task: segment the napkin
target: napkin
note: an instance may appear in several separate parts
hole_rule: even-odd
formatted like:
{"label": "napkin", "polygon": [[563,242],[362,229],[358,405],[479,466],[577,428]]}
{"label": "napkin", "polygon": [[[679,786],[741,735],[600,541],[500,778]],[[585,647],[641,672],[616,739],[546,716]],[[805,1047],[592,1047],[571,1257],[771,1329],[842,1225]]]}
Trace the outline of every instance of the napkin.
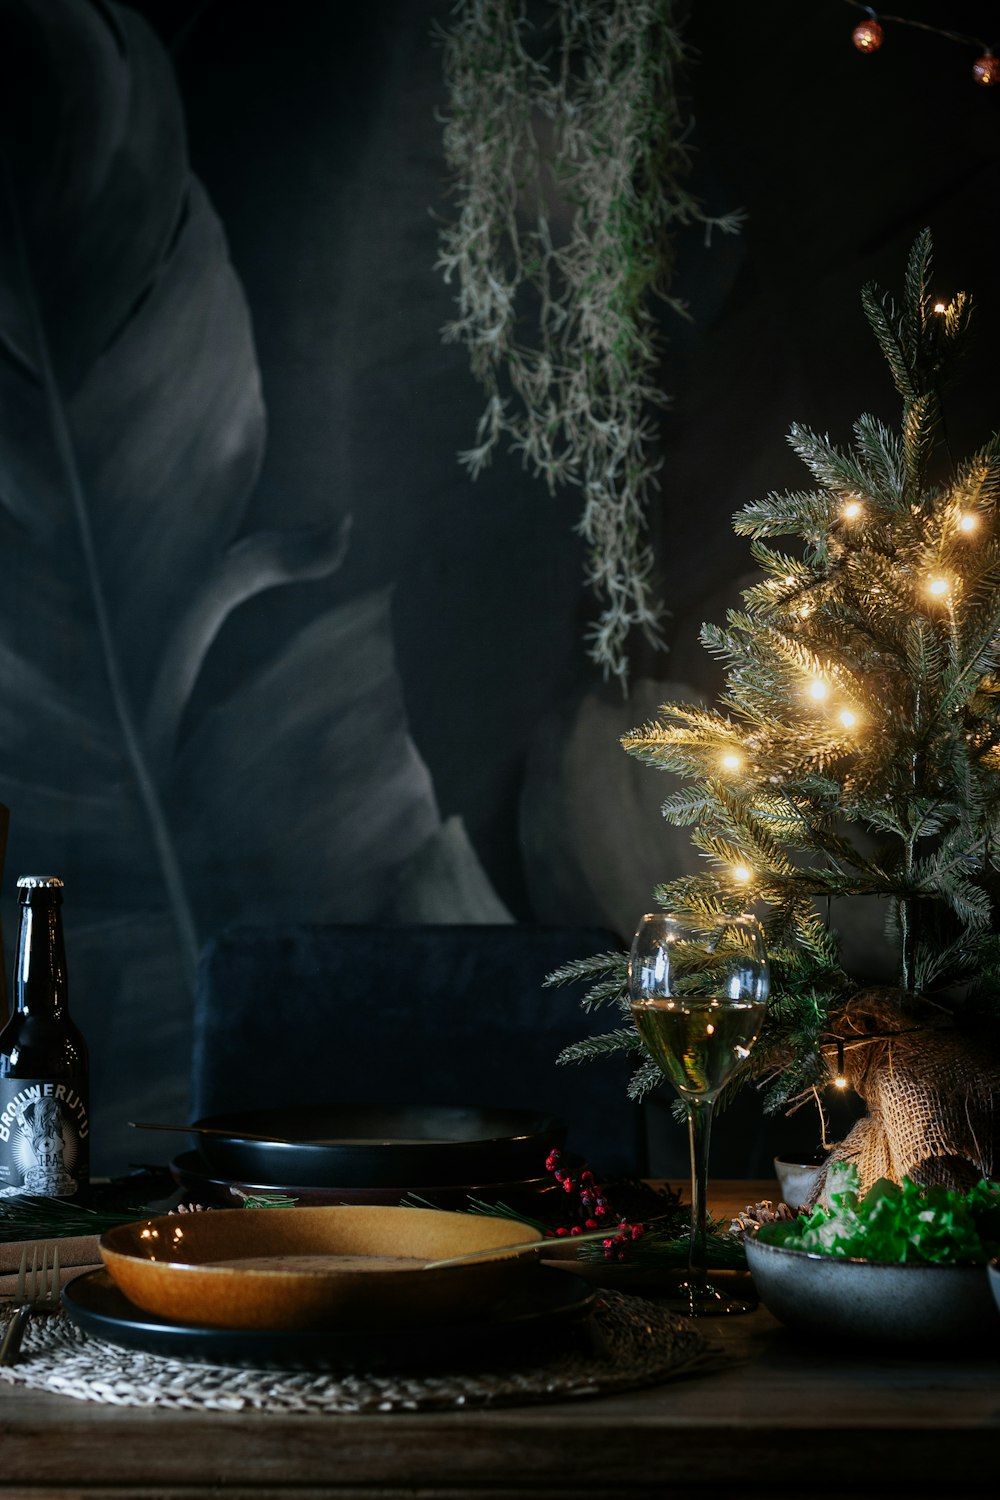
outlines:
{"label": "napkin", "polygon": [[43,1247],[48,1246],[50,1262],[53,1245],[58,1244],[60,1265],[60,1284],[64,1285],[84,1271],[102,1265],[97,1235],[53,1239],[49,1238],[0,1243],[0,1298],[10,1298],[16,1294],[18,1275],[23,1251],[27,1251],[27,1266],[30,1274],[33,1253],[37,1250],[37,1264],[41,1265]]}

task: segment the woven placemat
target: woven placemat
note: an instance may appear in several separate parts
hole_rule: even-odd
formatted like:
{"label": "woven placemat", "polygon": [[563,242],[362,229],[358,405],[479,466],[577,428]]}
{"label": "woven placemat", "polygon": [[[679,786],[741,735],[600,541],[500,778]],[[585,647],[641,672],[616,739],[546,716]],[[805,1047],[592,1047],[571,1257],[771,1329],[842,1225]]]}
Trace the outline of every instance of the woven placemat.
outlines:
{"label": "woven placemat", "polygon": [[61,1314],[36,1317],[29,1326],[17,1365],[0,1369],[0,1379],[83,1400],[128,1406],[224,1411],[252,1410],[267,1413],[388,1413],[510,1405],[589,1397],[654,1384],[715,1366],[720,1359],[693,1323],[650,1301],[609,1291],[601,1294],[586,1324],[561,1348],[519,1367],[436,1369],[432,1374],[247,1368],[180,1361],[112,1345],[83,1333]]}

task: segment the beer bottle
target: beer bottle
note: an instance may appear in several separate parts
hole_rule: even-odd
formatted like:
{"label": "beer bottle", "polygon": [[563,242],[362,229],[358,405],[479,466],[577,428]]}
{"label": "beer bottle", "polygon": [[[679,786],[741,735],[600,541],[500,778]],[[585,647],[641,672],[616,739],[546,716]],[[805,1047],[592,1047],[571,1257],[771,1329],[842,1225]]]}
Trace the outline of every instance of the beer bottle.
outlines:
{"label": "beer bottle", "polygon": [[23,876],[17,881],[20,915],[13,988],[14,1011],[0,1035],[0,1198],[20,1193],[66,1198],[86,1189],[89,1178],[88,1098],[88,1061],[86,1045],[68,1013],[66,964],[61,910],[63,882],[55,876]]}

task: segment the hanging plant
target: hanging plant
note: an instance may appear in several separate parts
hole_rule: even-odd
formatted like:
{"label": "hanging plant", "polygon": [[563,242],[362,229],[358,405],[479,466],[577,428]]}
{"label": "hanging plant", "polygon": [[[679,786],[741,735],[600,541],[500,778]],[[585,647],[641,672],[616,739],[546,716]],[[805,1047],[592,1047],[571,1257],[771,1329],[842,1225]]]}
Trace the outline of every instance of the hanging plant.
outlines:
{"label": "hanging plant", "polygon": [[743,215],[710,218],[682,184],[691,167],[678,79],[685,60],[676,0],[563,0],[546,8],[544,25],[530,20],[525,0],[464,0],[442,38],[449,107],[443,140],[460,212],[441,232],[439,267],[457,286],[457,315],[442,331],[446,341],[463,343],[487,398],[473,446],[459,457],[476,478],[504,438],[551,490],[568,484],[583,492],[579,530],[587,545],[585,577],[601,608],[588,633],[589,654],[605,673],[628,683],[628,636],[637,629],[659,647],[664,608],[652,592],[653,554],[647,534],[648,507],[660,488],[655,408],[668,404],[658,382],[661,342],[655,311],[657,298],[682,317],[687,309],[669,290],[673,265],[672,231],[696,222],[734,233]]}

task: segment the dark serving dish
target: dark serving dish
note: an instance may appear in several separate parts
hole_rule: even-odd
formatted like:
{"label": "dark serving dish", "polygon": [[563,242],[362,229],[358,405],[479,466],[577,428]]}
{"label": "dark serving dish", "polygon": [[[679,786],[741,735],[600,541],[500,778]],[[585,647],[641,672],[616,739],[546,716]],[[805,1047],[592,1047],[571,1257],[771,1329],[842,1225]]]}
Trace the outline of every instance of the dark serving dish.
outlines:
{"label": "dark serving dish", "polygon": [[231,1181],[281,1184],[286,1188],[391,1188],[403,1190],[429,1182],[441,1187],[522,1179],[543,1174],[548,1151],[565,1143],[567,1125],[553,1116],[527,1110],[358,1104],[248,1110],[204,1117],[191,1127],[201,1154],[213,1175]]}
{"label": "dark serving dish", "polygon": [[[175,1183],[186,1191],[192,1201],[208,1205],[235,1207],[248,1198],[290,1197],[300,1205],[373,1204],[395,1205],[404,1202],[450,1210],[467,1210],[470,1199],[490,1205],[501,1205],[532,1218],[548,1219],[550,1204],[554,1210],[552,1222],[558,1222],[564,1208],[564,1193],[550,1171],[536,1177],[508,1181],[426,1186],[415,1184],[405,1189],[394,1187],[345,1187],[246,1182],[215,1176],[200,1152],[186,1151],[171,1160],[170,1173]],[[583,1166],[583,1159],[563,1153],[563,1163],[569,1171]]]}

